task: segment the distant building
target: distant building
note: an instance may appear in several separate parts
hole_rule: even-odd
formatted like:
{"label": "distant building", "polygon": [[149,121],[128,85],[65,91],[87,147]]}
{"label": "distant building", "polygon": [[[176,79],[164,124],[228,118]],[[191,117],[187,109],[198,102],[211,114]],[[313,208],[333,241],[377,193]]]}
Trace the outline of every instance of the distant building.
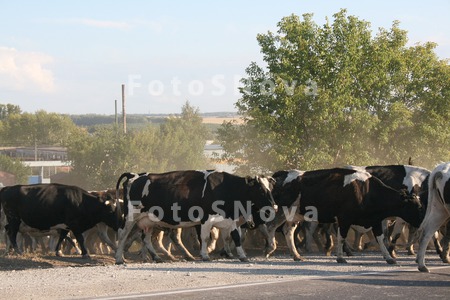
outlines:
{"label": "distant building", "polygon": [[220,159],[221,156],[224,152],[222,146],[218,144],[214,144],[212,140],[208,140],[205,145],[204,150],[204,155],[209,159],[210,159],[216,170],[230,173],[234,173],[235,166],[228,164],[221,160]]}
{"label": "distant building", "polygon": [[37,148],[31,147],[2,147],[0,150],[0,154],[6,155],[10,157],[19,159],[23,161],[67,161],[67,149],[64,147],[35,147]]}
{"label": "distant building", "polygon": [[[64,147],[37,147],[35,148],[31,147],[2,147],[0,150],[0,154],[21,160],[23,164],[30,167],[32,171],[27,182],[30,184],[39,183],[50,183],[50,177],[58,173],[64,172],[65,174],[71,170],[70,163],[67,159],[67,149]],[[14,182],[8,185],[15,184],[15,179]],[[5,182],[2,183],[6,186]]]}
{"label": "distant building", "polygon": [[8,186],[16,184],[16,182],[15,175],[7,172],[1,171],[0,172],[0,183],[4,185],[4,186]]}

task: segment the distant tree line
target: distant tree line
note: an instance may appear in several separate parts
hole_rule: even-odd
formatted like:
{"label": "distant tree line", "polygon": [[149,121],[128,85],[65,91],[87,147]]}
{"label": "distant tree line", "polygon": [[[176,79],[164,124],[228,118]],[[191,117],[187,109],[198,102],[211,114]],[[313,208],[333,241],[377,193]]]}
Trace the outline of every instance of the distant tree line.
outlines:
{"label": "distant tree line", "polygon": [[[157,126],[148,125],[137,129],[130,129],[127,134],[123,134],[121,128],[113,124],[98,127],[91,133],[84,127],[77,126],[69,116],[41,111],[34,113],[22,113],[20,109],[6,115],[0,122],[0,147],[11,146],[24,146],[47,145],[67,147],[68,158],[73,168],[66,183],[70,183],[89,189],[103,189],[114,186],[119,175],[124,172],[163,172],[178,169],[205,169],[211,167],[204,156],[203,151],[208,131],[202,123],[202,119],[198,110],[186,102],[182,109],[181,114],[167,119],[164,123]],[[11,166],[18,166],[10,157],[3,157],[0,161],[0,169],[16,174],[21,174],[22,170],[16,170]]]}

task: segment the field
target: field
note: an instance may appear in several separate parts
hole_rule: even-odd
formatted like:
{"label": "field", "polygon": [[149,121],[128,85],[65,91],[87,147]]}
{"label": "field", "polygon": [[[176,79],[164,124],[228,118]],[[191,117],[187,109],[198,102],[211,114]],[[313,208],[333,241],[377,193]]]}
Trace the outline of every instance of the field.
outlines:
{"label": "field", "polygon": [[243,124],[243,120],[241,118],[237,117],[203,117],[203,123],[206,124],[221,124],[224,122],[234,121],[236,125],[237,124]]}

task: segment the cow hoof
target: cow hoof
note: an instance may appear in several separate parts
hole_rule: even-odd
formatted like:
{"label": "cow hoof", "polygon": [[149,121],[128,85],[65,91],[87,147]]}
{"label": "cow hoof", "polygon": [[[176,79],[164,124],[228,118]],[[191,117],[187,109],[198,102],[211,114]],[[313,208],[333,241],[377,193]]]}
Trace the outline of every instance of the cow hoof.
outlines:
{"label": "cow hoof", "polygon": [[250,262],[248,258],[246,257],[242,257],[238,259],[242,262]]}
{"label": "cow hoof", "polygon": [[408,250],[407,255],[412,256],[417,254],[413,251],[409,250]]}
{"label": "cow hoof", "polygon": [[392,258],[397,258],[396,251],[395,252],[395,247],[391,245],[387,248],[388,252]]}
{"label": "cow hoof", "polygon": [[152,260],[156,263],[163,263],[164,262],[160,257],[156,257]]}
{"label": "cow hoof", "polygon": [[125,263],[122,261],[117,261],[116,260],[115,265],[122,265]]}
{"label": "cow hoof", "polygon": [[58,257],[63,257],[64,256],[62,252],[63,251],[58,251],[54,254]]}
{"label": "cow hoof", "polygon": [[347,262],[344,258],[340,257],[337,258],[337,263],[347,263]]}
{"label": "cow hoof", "polygon": [[443,263],[449,263],[450,261],[448,255],[447,257],[443,257],[442,259]]}
{"label": "cow hoof", "polygon": [[425,266],[420,267],[419,265],[418,269],[420,272],[424,272],[429,273],[429,269]]}
{"label": "cow hoof", "polygon": [[86,259],[90,259],[91,258],[89,254],[85,254],[81,256],[83,257],[81,258]]}
{"label": "cow hoof", "polygon": [[396,260],[394,259],[388,259],[385,261],[389,264],[393,265],[397,264]]}
{"label": "cow hoof", "polygon": [[185,257],[185,260],[188,261],[194,261],[197,260],[193,257]]}
{"label": "cow hoof", "polygon": [[232,259],[234,258],[232,253],[227,253],[224,249],[220,252],[220,256],[223,257],[224,257],[228,259]]}
{"label": "cow hoof", "polygon": [[207,257],[202,257],[202,261],[206,262],[210,262],[211,260],[209,256]]}
{"label": "cow hoof", "polygon": [[303,257],[299,256],[294,256],[293,260],[294,258],[294,261],[305,261],[305,259]]}

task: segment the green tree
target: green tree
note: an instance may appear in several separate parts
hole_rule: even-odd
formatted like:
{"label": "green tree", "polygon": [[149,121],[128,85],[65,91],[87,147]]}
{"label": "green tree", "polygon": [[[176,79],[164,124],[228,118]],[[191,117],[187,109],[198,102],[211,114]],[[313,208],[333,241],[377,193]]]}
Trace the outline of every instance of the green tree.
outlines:
{"label": "green tree", "polygon": [[7,156],[3,155],[0,155],[0,171],[2,171],[10,173],[15,175],[15,179],[18,185],[19,184],[26,184],[28,179],[28,175],[32,174],[31,173],[31,169],[30,168],[23,165],[20,160],[11,158]]}
{"label": "green tree", "polygon": [[21,112],[21,110],[19,106],[18,105],[8,104],[0,104],[0,121],[4,120],[10,116],[11,115],[16,114],[20,114]]}
{"label": "green tree", "polygon": [[35,113],[30,113],[12,114],[2,121],[2,125],[0,129],[1,143],[4,145],[26,146],[45,145],[63,146],[70,139],[72,132],[79,130],[68,116],[52,113],[48,113],[42,110]]}
{"label": "green tree", "polygon": [[206,126],[202,123],[202,119],[198,108],[194,108],[187,101],[182,108],[181,115],[169,118],[160,128],[161,139],[160,141],[158,155],[160,162],[166,159],[167,163],[166,170],[172,170],[177,169],[181,170],[186,169],[201,169],[207,167],[207,162],[203,153],[208,133]]}
{"label": "green tree", "polygon": [[430,167],[440,160],[450,159],[450,128],[443,125],[449,117],[449,102],[450,72],[448,61],[439,60],[434,52],[435,44],[429,43],[407,47],[407,31],[400,30],[398,22],[394,22],[390,30],[382,29],[373,37],[369,22],[348,15],[345,9],[333,15],[334,20],[321,26],[313,22],[311,14],[305,14],[302,19],[294,14],[284,18],[278,23],[278,33],[258,34],[257,39],[266,64],[263,68],[254,62],[246,69],[247,77],[242,80],[241,97],[236,104],[239,112],[247,120],[243,126],[236,126],[230,123],[223,125],[218,134],[225,151],[224,158],[237,165],[240,172],[258,172],[289,168],[309,169],[348,164],[362,165],[392,163],[405,163],[410,156],[425,166]]}
{"label": "green tree", "polygon": [[209,167],[203,153],[207,131],[203,124],[198,110],[186,103],[182,109],[181,115],[172,117],[159,127],[155,126],[148,126],[143,129],[130,130],[127,134],[123,134],[114,127],[99,127],[94,133],[80,132],[73,136],[68,145],[68,155],[73,167],[72,175],[79,184],[87,189],[103,189],[115,186],[117,180],[121,173],[126,172],[162,172],[186,169],[203,169]]}
{"label": "green tree", "polygon": [[121,171],[127,169],[127,163],[131,158],[128,154],[129,144],[128,137],[122,134],[117,133],[117,128],[107,128],[103,127],[91,135],[85,131],[80,131],[67,143],[68,153],[68,157],[72,164],[73,169],[71,175],[76,183],[86,189],[93,190],[103,189],[115,187],[115,181],[119,176]]}

